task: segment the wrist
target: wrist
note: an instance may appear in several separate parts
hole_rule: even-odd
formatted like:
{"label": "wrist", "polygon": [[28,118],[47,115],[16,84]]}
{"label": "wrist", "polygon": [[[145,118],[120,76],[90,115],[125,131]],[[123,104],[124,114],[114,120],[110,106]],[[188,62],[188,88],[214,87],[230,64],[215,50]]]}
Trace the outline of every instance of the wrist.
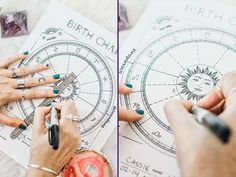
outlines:
{"label": "wrist", "polygon": [[27,177],[56,177],[56,175],[54,175],[51,173],[44,171],[43,171],[39,169],[33,168],[29,168],[27,173]]}

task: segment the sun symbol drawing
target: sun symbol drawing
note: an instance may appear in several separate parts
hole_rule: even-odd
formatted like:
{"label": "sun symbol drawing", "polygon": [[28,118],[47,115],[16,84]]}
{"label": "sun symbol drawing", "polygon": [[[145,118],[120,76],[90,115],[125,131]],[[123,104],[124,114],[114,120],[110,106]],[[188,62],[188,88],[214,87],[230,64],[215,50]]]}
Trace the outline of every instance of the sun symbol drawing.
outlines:
{"label": "sun symbol drawing", "polygon": [[176,84],[178,92],[183,99],[198,101],[202,98],[213,89],[219,80],[221,74],[215,69],[209,66],[201,65],[195,65],[189,67],[180,73],[180,74],[177,80],[177,84]]}
{"label": "sun symbol drawing", "polygon": [[[56,100],[56,101],[63,102],[63,101],[76,100],[79,94],[79,89],[80,91],[79,87],[80,89],[79,82],[77,80],[77,79],[73,81],[60,95]],[[64,81],[66,77],[66,75],[63,76],[63,74],[60,80],[60,82],[55,83],[55,85],[56,87],[59,83]]]}

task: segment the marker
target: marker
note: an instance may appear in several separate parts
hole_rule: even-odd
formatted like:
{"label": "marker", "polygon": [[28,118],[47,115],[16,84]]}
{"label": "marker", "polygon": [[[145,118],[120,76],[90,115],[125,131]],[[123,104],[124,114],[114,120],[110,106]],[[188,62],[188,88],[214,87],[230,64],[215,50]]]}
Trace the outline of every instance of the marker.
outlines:
{"label": "marker", "polygon": [[227,143],[231,134],[231,131],[228,125],[221,119],[217,116],[207,110],[206,110],[195,105],[193,105],[191,109],[191,113],[195,115],[194,117],[196,121],[206,127],[215,135],[220,139],[222,143]]}
{"label": "marker", "polygon": [[59,146],[59,121],[57,113],[57,111],[54,105],[52,103],[51,114],[50,127],[49,127],[48,132],[49,144],[54,148],[52,149],[57,150]]}

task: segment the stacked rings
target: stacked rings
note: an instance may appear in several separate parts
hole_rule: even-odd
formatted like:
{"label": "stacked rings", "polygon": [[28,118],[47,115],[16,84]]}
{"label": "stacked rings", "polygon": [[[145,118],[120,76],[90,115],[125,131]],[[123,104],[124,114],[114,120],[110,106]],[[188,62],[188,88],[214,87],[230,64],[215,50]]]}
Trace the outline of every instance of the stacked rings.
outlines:
{"label": "stacked rings", "polygon": [[21,89],[24,88],[25,88],[25,79],[19,79],[15,82],[17,82],[17,88]]}
{"label": "stacked rings", "polygon": [[71,114],[66,114],[68,115],[62,115],[62,119],[63,118],[69,119],[73,121],[80,122],[79,116],[77,116],[79,115],[75,116]]}

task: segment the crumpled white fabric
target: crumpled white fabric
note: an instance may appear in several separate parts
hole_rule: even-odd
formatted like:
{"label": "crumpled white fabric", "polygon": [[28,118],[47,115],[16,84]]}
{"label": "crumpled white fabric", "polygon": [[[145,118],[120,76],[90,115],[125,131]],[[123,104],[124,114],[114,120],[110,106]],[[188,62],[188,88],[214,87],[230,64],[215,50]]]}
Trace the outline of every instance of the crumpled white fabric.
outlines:
{"label": "crumpled white fabric", "polygon": [[[89,18],[96,23],[104,27],[110,31],[116,33],[116,0],[59,0],[80,13]],[[31,32],[39,19],[51,0],[6,0],[3,7],[2,12],[9,12],[21,10],[26,10],[28,14],[28,26],[29,32]],[[26,170],[22,167],[16,162],[0,151],[0,177],[26,177]],[[22,37],[4,38],[0,38],[0,60],[10,56],[16,54],[28,36],[20,36]],[[104,148],[103,151],[110,159],[113,165],[114,171],[116,167],[116,136],[115,131],[112,136]]]}

